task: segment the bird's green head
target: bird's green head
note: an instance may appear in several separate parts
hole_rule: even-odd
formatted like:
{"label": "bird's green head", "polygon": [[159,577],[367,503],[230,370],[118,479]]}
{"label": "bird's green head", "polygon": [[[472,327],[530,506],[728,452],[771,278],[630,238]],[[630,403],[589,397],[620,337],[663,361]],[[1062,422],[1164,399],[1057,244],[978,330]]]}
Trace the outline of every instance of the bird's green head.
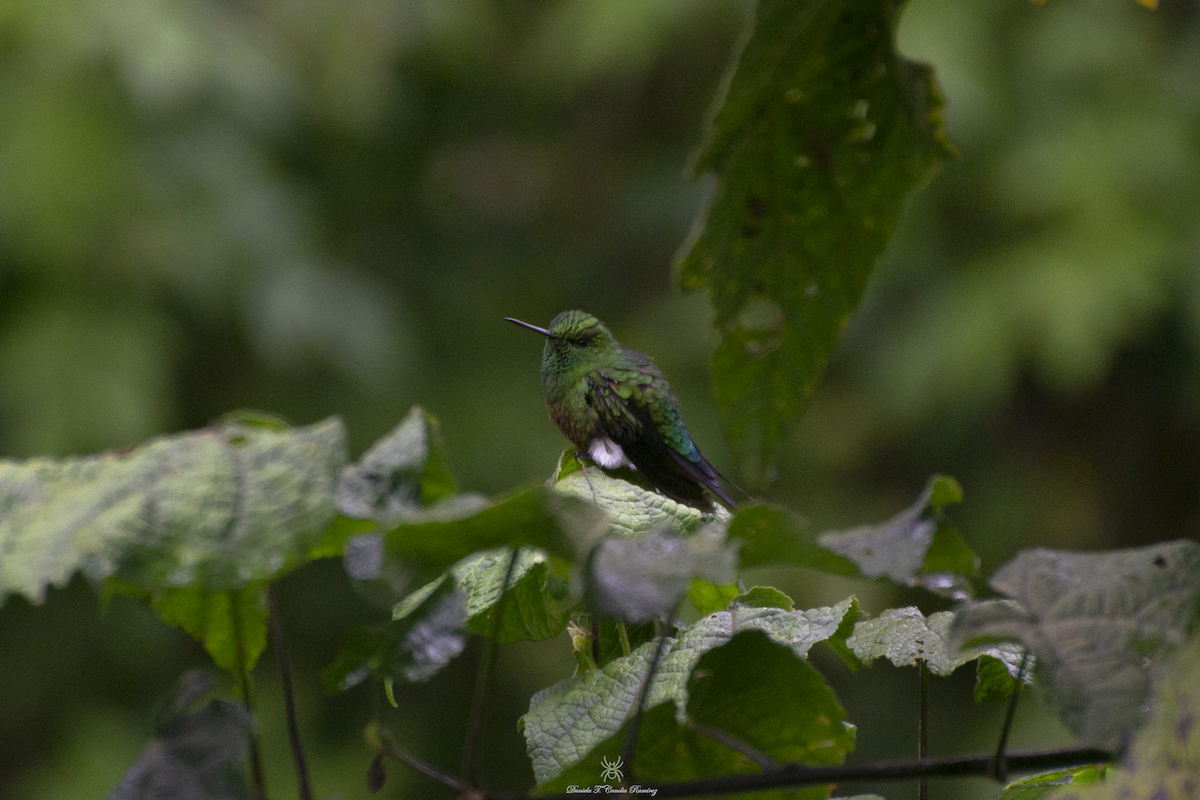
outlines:
{"label": "bird's green head", "polygon": [[588,373],[612,364],[621,359],[621,348],[607,328],[595,317],[583,311],[573,310],[560,313],[552,321],[548,330],[511,318],[505,319],[540,333],[546,337],[541,368],[543,384],[549,399],[560,390],[565,391]]}

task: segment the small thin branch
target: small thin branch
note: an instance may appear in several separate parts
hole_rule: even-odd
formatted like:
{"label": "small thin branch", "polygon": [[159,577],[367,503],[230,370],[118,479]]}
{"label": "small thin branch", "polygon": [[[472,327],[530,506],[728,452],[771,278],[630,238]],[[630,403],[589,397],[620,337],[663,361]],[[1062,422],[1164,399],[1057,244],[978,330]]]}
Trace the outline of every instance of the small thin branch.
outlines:
{"label": "small thin branch", "polygon": [[[244,708],[253,718],[253,711],[249,678],[246,668],[247,658],[237,590],[227,593],[230,600],[230,613],[234,636],[236,662],[236,677]],[[261,800],[267,800],[268,797],[262,760],[256,737],[252,727],[249,739],[249,755],[256,796]]]}
{"label": "small thin branch", "polygon": [[458,779],[441,771],[401,749],[379,725],[372,724],[368,730],[368,737],[381,753],[402,763],[417,772],[460,793],[469,788],[465,783]]}
{"label": "small thin branch", "polygon": [[689,719],[686,724],[691,729],[716,741],[752,760],[765,770],[773,770],[781,768],[768,755],[724,730]]}
{"label": "small thin branch", "polygon": [[520,547],[511,549],[498,600],[492,610],[492,616],[490,634],[483,643],[483,650],[477,670],[476,679],[463,747],[460,771],[464,781],[473,782],[475,754],[481,731],[483,709],[489,689],[492,667],[497,647],[496,637],[502,620],[506,596],[516,564]]}
{"label": "small thin branch", "polygon": [[[758,774],[725,776],[669,783],[643,783],[642,788],[656,789],[655,798],[717,796],[784,788],[793,788],[834,783],[911,780],[922,777],[938,778],[974,776],[990,777],[994,756],[980,755],[919,760],[900,760],[848,765],[810,766],[791,764],[778,769]],[[1079,748],[1008,755],[1009,768],[1015,772],[1035,772],[1087,764],[1111,762],[1115,757],[1111,752],[1090,748]],[[575,794],[541,795],[536,800],[578,800]],[[492,800],[516,800],[515,796],[487,795]]]}
{"label": "small thin branch", "polygon": [[993,767],[992,776],[998,781],[1003,782],[1007,779],[1008,765],[1005,752],[1009,735],[1014,721],[1018,698],[1023,682],[1030,654],[1028,649],[1025,649],[1016,679],[999,742],[993,760]]}
{"label": "small thin branch", "polygon": [[[920,686],[920,698],[918,728],[918,761],[924,761],[928,754],[927,744],[928,716],[929,672],[925,659],[918,659]],[[927,778],[921,777],[918,784],[918,800],[928,800],[928,783]]]}
{"label": "small thin branch", "polygon": [[659,634],[656,648],[644,681],[640,690],[636,710],[634,715],[622,749],[622,759],[630,776],[626,782],[631,783],[633,779],[632,763],[637,741],[638,734],[645,706],[655,673],[664,654],[667,638],[665,631]]}
{"label": "small thin branch", "polygon": [[299,735],[288,653],[277,596],[274,584],[269,584],[267,590],[271,638],[279,666],[281,679],[289,741],[295,766],[300,800],[312,800],[311,786],[305,757]]}

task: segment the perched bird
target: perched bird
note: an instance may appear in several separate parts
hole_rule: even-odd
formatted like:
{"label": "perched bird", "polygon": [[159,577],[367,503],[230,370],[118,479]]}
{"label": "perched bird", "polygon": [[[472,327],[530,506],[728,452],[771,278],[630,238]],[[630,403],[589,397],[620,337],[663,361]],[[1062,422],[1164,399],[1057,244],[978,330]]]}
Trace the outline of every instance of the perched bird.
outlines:
{"label": "perched bird", "polygon": [[714,508],[705,488],[732,509],[737,506],[720,482],[721,476],[694,443],[680,413],[678,401],[662,372],[648,355],[621,346],[597,318],[580,310],[560,312],[547,330],[510,317],[506,320],[546,336],[541,367],[541,378],[550,418],[579,450],[604,468],[635,466],[663,495],[708,512]]}

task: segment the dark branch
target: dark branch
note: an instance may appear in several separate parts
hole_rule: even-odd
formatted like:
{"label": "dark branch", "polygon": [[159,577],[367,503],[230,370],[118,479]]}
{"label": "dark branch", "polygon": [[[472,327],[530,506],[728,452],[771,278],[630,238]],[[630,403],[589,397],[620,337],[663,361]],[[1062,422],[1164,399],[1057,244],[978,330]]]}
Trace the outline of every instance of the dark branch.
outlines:
{"label": "dark branch", "polygon": [[1014,721],[1018,698],[1024,679],[1030,655],[1029,649],[1025,649],[1018,672],[1012,695],[993,762],[991,777],[1002,783],[1007,779],[1008,765],[1006,754],[1007,741]]}
{"label": "dark branch", "polygon": [[[236,677],[244,708],[253,718],[253,710],[249,677],[247,671],[247,657],[239,605],[238,591],[229,591],[231,624],[234,630],[234,638],[236,663]],[[267,791],[261,753],[252,727],[249,740],[249,756],[256,797],[260,800],[267,800]]]}
{"label": "dark branch", "polygon": [[653,680],[661,660],[665,654],[667,638],[665,630],[659,633],[657,645],[639,694],[637,706],[622,749],[622,758],[630,777],[627,782],[633,782],[633,759],[642,718]]}
{"label": "dark branch", "polygon": [[410,768],[456,791],[461,793],[469,788],[462,781],[441,771],[401,749],[387,734],[380,726],[373,723],[368,729],[367,739],[377,746],[379,752],[404,764]]}
{"label": "dark branch", "polygon": [[279,665],[288,734],[297,776],[298,792],[300,800],[313,800],[308,769],[299,734],[290,668],[290,664],[277,596],[274,584],[269,584],[267,590],[271,639]]}
{"label": "dark branch", "polygon": [[[979,776],[988,777],[992,768],[993,755],[917,760],[901,760],[849,765],[825,766],[788,765],[780,769],[752,775],[732,775],[662,784],[644,783],[641,788],[656,788],[655,798],[717,796],[775,789],[861,781],[913,780],[923,777],[937,778]],[[1081,765],[1114,761],[1114,754],[1089,747],[1009,755],[1008,768],[1014,772],[1034,772]],[[577,794],[539,795],[538,800],[577,800]],[[487,795],[492,800],[518,800],[513,796]]]}
{"label": "dark branch", "polygon": [[521,548],[513,548],[510,553],[499,597],[492,611],[490,634],[483,643],[483,648],[477,670],[476,679],[465,735],[460,769],[463,779],[469,782],[473,780],[475,754],[482,727],[482,715],[490,684],[492,666],[494,661],[497,647],[497,635],[502,621],[506,596]]}

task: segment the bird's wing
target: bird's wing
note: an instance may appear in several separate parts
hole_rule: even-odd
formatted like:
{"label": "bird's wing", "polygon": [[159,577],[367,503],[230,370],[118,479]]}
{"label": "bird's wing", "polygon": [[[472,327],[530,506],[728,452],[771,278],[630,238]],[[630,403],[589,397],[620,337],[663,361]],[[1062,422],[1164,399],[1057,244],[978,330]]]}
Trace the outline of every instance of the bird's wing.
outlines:
{"label": "bird's wing", "polygon": [[[709,510],[712,504],[705,496],[701,487],[706,488],[731,507],[737,506],[721,484],[719,474],[692,442],[686,431],[674,431],[670,441],[663,435],[662,426],[653,414],[646,395],[658,389],[666,390],[665,381],[653,382],[654,375],[640,374],[642,381],[631,384],[599,371],[592,383],[592,404],[598,414],[603,432],[622,448],[625,455],[653,485],[674,499]],[[666,407],[673,398],[667,397],[654,398],[661,413],[670,413],[677,419],[678,413],[674,406]],[[686,455],[678,451],[683,441],[691,452]]]}

